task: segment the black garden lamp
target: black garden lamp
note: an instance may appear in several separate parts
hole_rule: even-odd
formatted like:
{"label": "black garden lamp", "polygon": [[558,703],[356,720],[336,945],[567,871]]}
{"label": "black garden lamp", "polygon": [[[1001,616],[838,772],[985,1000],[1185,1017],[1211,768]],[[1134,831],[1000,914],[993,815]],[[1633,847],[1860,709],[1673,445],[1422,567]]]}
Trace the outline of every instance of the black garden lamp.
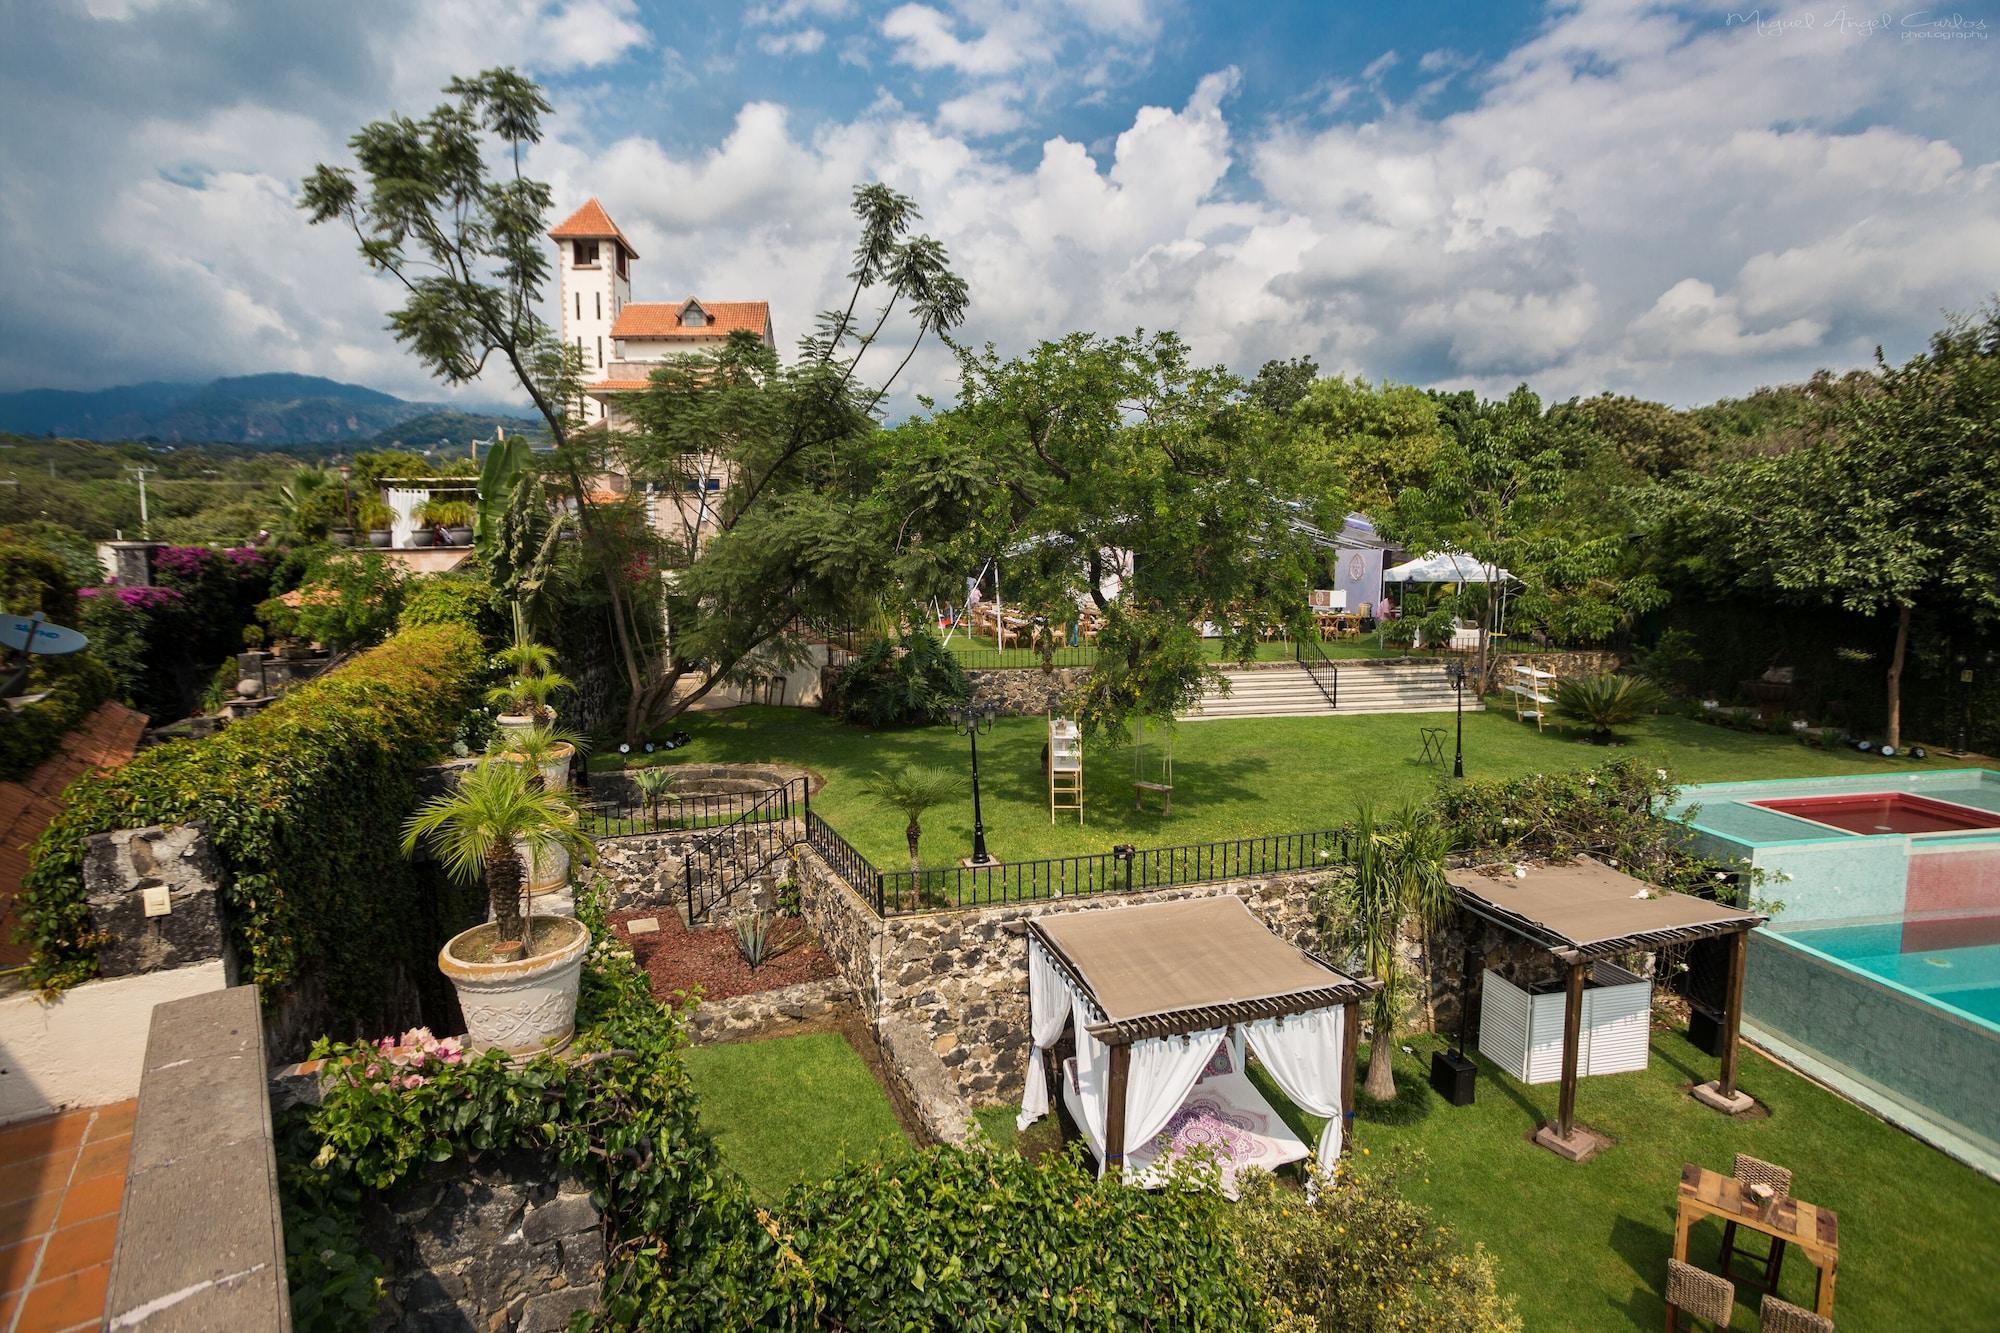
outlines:
{"label": "black garden lamp", "polygon": [[991,864],[993,860],[986,847],[981,804],[980,780],[977,753],[977,737],[981,734],[990,734],[998,709],[993,705],[968,704],[953,713],[954,724],[967,735],[971,748],[971,782],[974,811],[974,825],[971,864],[981,866]]}
{"label": "black garden lamp", "polygon": [[1462,660],[1453,659],[1446,664],[1446,675],[1454,686],[1455,698],[1456,727],[1453,775],[1456,780],[1465,777],[1463,759],[1463,706],[1462,691],[1467,672],[1465,664]]}

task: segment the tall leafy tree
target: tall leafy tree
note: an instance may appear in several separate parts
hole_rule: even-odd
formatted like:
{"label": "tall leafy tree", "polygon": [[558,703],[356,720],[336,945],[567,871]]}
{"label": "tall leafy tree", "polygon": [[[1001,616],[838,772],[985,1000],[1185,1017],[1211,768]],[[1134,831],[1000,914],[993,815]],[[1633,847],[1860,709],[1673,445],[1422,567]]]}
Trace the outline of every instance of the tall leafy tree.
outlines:
{"label": "tall leafy tree", "polygon": [[1220,629],[1228,655],[1246,658],[1269,627],[1304,632],[1313,551],[1300,523],[1337,524],[1345,506],[1317,456],[1292,449],[1288,435],[1228,371],[1195,365],[1173,333],[1104,338],[1078,332],[1011,360],[960,348],[961,386],[957,406],[905,425],[885,439],[884,513],[903,586],[955,603],[963,594],[963,580],[995,559],[1004,571],[1007,605],[1044,620],[1052,635],[1088,605],[1106,617],[1082,717],[1094,733],[1121,736],[1130,715],[1167,716],[1192,704],[1211,675],[1195,627],[1205,622]]}
{"label": "tall leafy tree", "polygon": [[1958,321],[1934,336],[1928,351],[1897,367],[1880,358],[1871,388],[1829,398],[1829,419],[1803,443],[1782,453],[1754,457],[1684,481],[1655,519],[1654,534],[1680,568],[1712,583],[1763,591],[1790,602],[1836,605],[1857,613],[1893,617],[1896,630],[1885,679],[1885,733],[1890,744],[1901,745],[1901,688],[1914,609],[1925,601],[1974,627],[2000,620],[2000,306],[1977,321]]}
{"label": "tall leafy tree", "polygon": [[[600,585],[628,700],[622,729],[628,741],[670,717],[783,633],[772,621],[798,604],[790,585],[751,586],[744,577],[780,576],[793,566],[740,560],[742,542],[725,543],[715,571],[700,568],[714,547],[684,541],[678,562],[649,531],[637,499],[599,496],[588,480],[614,465],[637,472],[628,452],[657,474],[662,450],[581,423],[582,368],[578,352],[561,347],[538,313],[551,270],[546,235],[550,187],[523,174],[523,155],[542,135],[541,118],[552,109],[537,84],[508,68],[448,83],[445,101],[422,120],[395,114],[364,126],[351,141],[356,167],[318,166],[306,181],[301,205],[315,222],[350,226],[366,264],[396,280],[405,295],[389,325],[434,374],[452,384],[473,381],[495,362],[525,390],[550,431],[556,476],[574,507],[591,574]],[[667,422],[725,415],[733,408],[757,418],[723,448],[680,451],[722,458],[728,485],[726,531],[781,524],[786,513],[815,518],[810,484],[795,484],[815,454],[852,457],[897,374],[871,386],[858,379],[859,364],[895,317],[914,318],[917,331],[899,373],[925,335],[947,332],[962,320],[968,294],[936,240],[908,234],[919,213],[907,197],[873,184],[855,192],[862,233],[851,272],[852,294],[843,310],[826,313],[804,345],[800,365],[781,372],[770,362],[715,386],[671,373],[641,417],[650,432],[675,437]],[[770,608],[773,616],[748,622],[734,615],[746,601]],[[673,584],[680,617],[667,625],[657,611]],[[691,672],[707,677],[695,692],[678,689]],[[754,388],[770,398],[755,409],[742,405]],[[730,626],[704,626],[703,615],[726,613]],[[672,580],[664,572],[672,562],[690,566]],[[795,554],[813,540],[803,537],[785,545]],[[724,354],[739,366],[747,354],[739,348]]]}
{"label": "tall leafy tree", "polygon": [[1431,482],[1445,444],[1439,400],[1416,386],[1387,383],[1372,384],[1361,378],[1335,376],[1314,380],[1289,411],[1289,420],[1301,448],[1318,451],[1328,468],[1344,482],[1351,504],[1374,517],[1387,517],[1396,497],[1412,487],[1424,488]]}

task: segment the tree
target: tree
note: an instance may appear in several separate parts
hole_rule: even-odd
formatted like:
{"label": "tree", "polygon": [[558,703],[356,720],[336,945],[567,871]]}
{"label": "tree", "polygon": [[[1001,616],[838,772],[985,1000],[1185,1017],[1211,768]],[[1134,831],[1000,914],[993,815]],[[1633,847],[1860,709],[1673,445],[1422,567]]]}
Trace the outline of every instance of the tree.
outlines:
{"label": "tree", "polygon": [[1249,385],[1249,394],[1256,403],[1274,416],[1286,415],[1303,398],[1318,375],[1319,367],[1311,356],[1300,356],[1288,359],[1266,361]]}
{"label": "tree", "polygon": [[969,788],[965,776],[952,770],[936,766],[913,766],[891,773],[876,773],[867,790],[877,803],[904,816],[912,873],[920,872],[922,868],[919,851],[922,819],[932,809],[963,798]]}
{"label": "tree", "polygon": [[403,852],[412,856],[419,842],[429,842],[452,878],[467,886],[485,878],[496,931],[495,957],[532,950],[523,919],[524,853],[538,860],[556,850],[566,851],[580,863],[592,859],[594,846],[580,828],[577,807],[567,790],[545,787],[538,772],[528,766],[488,758],[463,775],[455,789],[422,805],[404,824]]}
{"label": "tree", "polygon": [[1193,625],[1216,625],[1226,655],[1247,659],[1271,626],[1305,634],[1315,549],[1301,524],[1338,525],[1345,512],[1340,489],[1318,459],[1294,449],[1276,419],[1248,399],[1242,382],[1220,368],[1196,367],[1176,334],[1107,338],[1079,332],[1005,362],[994,351],[959,348],[961,384],[957,405],[887,433],[882,496],[898,580],[913,599],[961,600],[966,578],[996,560],[1004,572],[1007,605],[1043,622],[1045,650],[1084,605],[1104,616],[1082,721],[1093,733],[1119,738],[1131,715],[1167,716],[1193,700],[1212,676]]}
{"label": "tree", "polygon": [[[352,228],[365,263],[399,282],[405,294],[389,325],[433,373],[452,384],[471,382],[496,360],[528,394],[554,443],[553,470],[573,503],[590,573],[601,585],[628,701],[622,731],[628,741],[680,712],[761,648],[781,640],[796,601],[787,585],[746,586],[742,577],[696,575],[703,556],[688,547],[689,570],[671,634],[656,612],[665,589],[660,555],[634,500],[604,503],[586,482],[632,444],[581,427],[581,354],[558,344],[538,312],[550,271],[545,238],[550,189],[522,172],[523,151],[540,140],[549,104],[536,84],[509,68],[450,81],[446,101],[421,120],[398,115],[369,123],[350,140],[359,171],[322,164],[307,178],[301,204],[315,224],[341,222]],[[856,369],[899,305],[917,320],[917,336],[897,373],[926,333],[944,333],[961,322],[967,296],[937,241],[907,234],[918,213],[910,200],[878,184],[856,190],[855,208],[863,224],[847,307],[825,315],[803,348],[802,366],[778,375],[773,364],[758,369],[784,387],[784,414],[762,412],[756,437],[727,443],[722,453],[731,470],[724,531],[745,527],[790,499],[809,508],[810,494],[781,484],[808,455],[847,453],[896,377],[869,391],[857,385]],[[677,407],[723,395],[726,386],[692,384],[682,379]],[[724,560],[730,573],[755,579],[784,573],[770,563]],[[862,296],[887,292],[872,322],[856,319]],[[726,613],[730,625],[704,633],[703,615]],[[693,691],[678,688],[692,673],[706,678]],[[648,425],[657,429],[663,405],[655,404]],[[499,162],[488,163],[487,144],[498,146]]]}
{"label": "tree", "polygon": [[1386,518],[1396,497],[1409,489],[1428,486],[1445,443],[1438,398],[1414,386],[1383,383],[1374,386],[1362,379],[1336,376],[1313,381],[1303,398],[1289,410],[1289,420],[1299,448],[1319,452],[1327,468],[1344,483],[1351,505],[1376,518]]}
{"label": "tree", "polygon": [[1404,935],[1415,926],[1425,949],[1427,977],[1430,936],[1451,912],[1452,894],[1444,872],[1449,830],[1421,807],[1405,806],[1384,823],[1365,805],[1357,817],[1353,834],[1354,854],[1349,876],[1332,890],[1337,899],[1328,917],[1334,944],[1383,985],[1370,1001],[1373,1036],[1364,1092],[1381,1101],[1396,1097],[1392,1062],[1398,1017],[1407,999],[1409,981],[1401,952]]}
{"label": "tree", "polygon": [[1977,321],[1959,320],[1933,336],[1929,351],[1896,368],[1879,358],[1871,389],[1828,396],[1828,421],[1790,451],[1751,458],[1684,481],[1655,516],[1652,531],[1675,568],[1706,583],[1763,589],[1786,601],[1837,605],[1861,614],[1894,616],[1895,636],[1886,675],[1886,742],[1901,745],[1901,681],[1909,650],[1912,613],[1921,597],[1975,628],[2000,618],[2000,305]]}

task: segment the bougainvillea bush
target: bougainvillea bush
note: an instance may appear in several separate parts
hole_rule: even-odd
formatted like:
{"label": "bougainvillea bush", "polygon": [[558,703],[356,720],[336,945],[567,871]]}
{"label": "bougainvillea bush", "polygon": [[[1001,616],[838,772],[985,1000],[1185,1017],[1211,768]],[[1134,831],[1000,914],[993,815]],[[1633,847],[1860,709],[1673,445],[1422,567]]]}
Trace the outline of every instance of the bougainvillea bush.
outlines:
{"label": "bougainvillea bush", "polygon": [[400,824],[416,803],[416,772],[448,743],[481,683],[487,659],[476,635],[459,625],[411,629],[211,737],[148,748],[121,770],[80,779],[68,792],[68,806],[33,846],[22,901],[25,938],[33,945],[32,978],[46,988],[62,988],[94,975],[96,941],[81,879],[85,842],[93,833],[163,824],[205,823],[225,874],[224,895],[247,981],[282,988],[310,971],[337,1012],[362,1023],[380,1012],[387,981],[398,970],[428,965],[416,923],[429,920],[432,907],[413,868],[399,853]]}
{"label": "bougainvillea bush", "polygon": [[271,594],[281,554],[256,548],[163,547],[152,553],[152,585],[132,587],[109,584],[78,589],[80,628],[90,637],[93,654],[111,670],[121,696],[158,721],[174,720],[192,710],[222,660],[241,648],[243,627],[253,622],[258,604]]}

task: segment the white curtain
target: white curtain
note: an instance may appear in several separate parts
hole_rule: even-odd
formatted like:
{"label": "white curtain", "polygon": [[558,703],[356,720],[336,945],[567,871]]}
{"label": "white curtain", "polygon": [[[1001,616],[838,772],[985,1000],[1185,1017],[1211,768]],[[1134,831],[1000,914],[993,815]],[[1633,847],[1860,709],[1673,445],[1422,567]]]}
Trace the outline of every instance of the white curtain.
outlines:
{"label": "white curtain", "polygon": [[1131,1044],[1127,1079],[1124,1150],[1127,1156],[1159,1134],[1183,1103],[1224,1039],[1222,1030],[1213,1030],[1194,1034],[1142,1040]]}
{"label": "white curtain", "polygon": [[1343,1008],[1333,1007],[1284,1017],[1261,1019],[1245,1025],[1250,1046],[1287,1097],[1304,1111],[1327,1118],[1317,1149],[1320,1170],[1329,1171],[1342,1146],[1343,1126],[1340,1087],[1342,1068]]}
{"label": "white curtain", "polygon": [[1108,1095],[1109,1047],[1086,1031],[1087,1024],[1095,1020],[1081,994],[1073,998],[1072,1021],[1074,1025],[1076,1050],[1075,1059],[1079,1097],[1087,1122],[1084,1127],[1093,1144],[1101,1146],[1106,1132]]}
{"label": "white curtain", "polygon": [[[1044,1051],[1057,1042],[1080,1002],[1073,994],[1066,979],[1037,940],[1030,936],[1028,943],[1030,986],[1031,1045],[1021,1111],[1017,1119],[1017,1128],[1023,1130],[1048,1111],[1051,1091],[1047,1084]],[[1081,1038],[1082,1024],[1079,1020],[1078,1029]]]}

